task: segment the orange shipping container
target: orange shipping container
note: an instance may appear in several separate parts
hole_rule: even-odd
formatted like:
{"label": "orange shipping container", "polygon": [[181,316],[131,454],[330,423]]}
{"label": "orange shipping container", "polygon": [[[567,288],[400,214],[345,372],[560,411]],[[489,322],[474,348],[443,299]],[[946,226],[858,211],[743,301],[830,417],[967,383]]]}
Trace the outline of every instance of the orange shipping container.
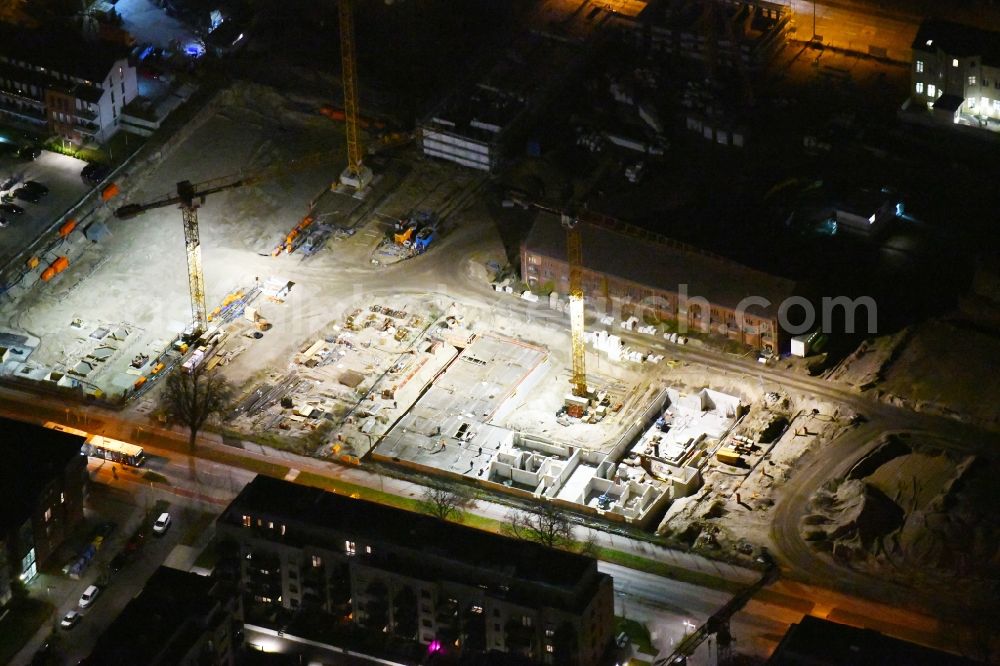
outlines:
{"label": "orange shipping container", "polygon": [[27,260],[27,265],[29,269],[34,269],[39,265],[40,261],[38,257],[32,257]]}
{"label": "orange shipping container", "polygon": [[56,275],[56,271],[50,266],[43,271],[40,277],[41,280],[46,282]]}
{"label": "orange shipping container", "polygon": [[65,237],[69,235],[75,228],[77,224],[77,220],[71,217],[65,224],[61,226],[58,233],[60,237]]}
{"label": "orange shipping container", "polygon": [[54,269],[57,274],[65,270],[69,265],[69,259],[65,256],[60,256],[52,263],[50,267]]}
{"label": "orange shipping container", "polygon": [[102,200],[107,201],[114,197],[120,193],[120,189],[114,182],[105,187],[101,194]]}

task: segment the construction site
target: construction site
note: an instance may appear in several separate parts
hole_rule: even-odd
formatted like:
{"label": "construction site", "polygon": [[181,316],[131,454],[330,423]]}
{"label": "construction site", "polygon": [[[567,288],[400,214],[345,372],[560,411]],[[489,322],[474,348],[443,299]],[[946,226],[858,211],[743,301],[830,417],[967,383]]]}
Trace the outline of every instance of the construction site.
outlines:
{"label": "construction site", "polygon": [[[168,140],[148,144],[0,269],[0,372],[6,385],[117,410],[125,420],[169,428],[162,396],[170,373],[222,376],[236,398],[204,427],[227,446],[289,452],[409,481],[445,480],[507,507],[556,506],[577,524],[758,569],[778,561],[797,578],[826,585],[838,577],[995,576],[995,559],[998,527],[982,510],[994,496],[987,482],[998,466],[988,447],[996,416],[979,392],[990,365],[962,371],[974,378],[953,395],[926,374],[947,353],[956,367],[966,363],[949,336],[962,334],[995,351],[995,341],[951,325],[870,336],[842,360],[803,350],[779,326],[779,304],[798,292],[791,278],[746,261],[775,235],[742,209],[716,214],[720,183],[731,179],[747,190],[781,189],[771,166],[816,147],[817,124],[784,125],[780,99],[794,106],[796,85],[816,79],[848,55],[785,48],[796,26],[788,6],[721,2],[717,13],[696,13],[691,2],[628,2],[613,4],[538,2],[524,19],[534,27],[452,89],[435,91],[408,128],[359,102],[351,33],[341,34],[343,70],[332,98],[328,78],[306,76],[287,88],[239,79],[208,95]],[[865,85],[894,84],[893,64],[878,60],[857,67]],[[685,69],[692,59],[730,72],[708,83]],[[739,304],[755,294],[774,305],[747,319]],[[699,30],[729,46],[675,54],[699,40]],[[703,305],[681,306],[680,286],[700,288]],[[621,66],[590,57],[621,48]],[[746,177],[741,168],[760,159],[765,176]],[[700,166],[720,162],[720,174],[706,179]],[[717,232],[720,248],[692,244]],[[791,340],[809,360],[788,359]],[[666,53],[682,63],[649,64]],[[789,263],[810,263],[808,256],[789,253]],[[682,71],[679,85],[657,84]]]}

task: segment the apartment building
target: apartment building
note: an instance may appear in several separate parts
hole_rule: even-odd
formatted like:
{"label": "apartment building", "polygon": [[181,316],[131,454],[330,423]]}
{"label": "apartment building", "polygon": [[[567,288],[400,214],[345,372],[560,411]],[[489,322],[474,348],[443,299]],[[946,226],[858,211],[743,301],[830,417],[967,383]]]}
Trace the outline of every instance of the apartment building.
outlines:
{"label": "apartment building", "polygon": [[271,605],[308,612],[326,612],[343,623],[352,622],[378,634],[388,634],[426,645],[429,652],[478,653],[494,651],[521,655],[539,663],[597,665],[609,646],[614,625],[612,579],[598,572],[594,559],[544,547],[417,514],[258,475],[217,519],[218,534],[239,544],[240,576],[247,603]]}
{"label": "apartment building", "polygon": [[231,585],[211,578],[161,566],[151,576],[140,593],[128,602],[115,619],[100,636],[90,654],[82,663],[86,665],[103,666],[114,664],[131,664],[147,666],[199,666],[206,663],[215,666],[235,666],[238,649],[241,645],[242,611],[239,594]]}
{"label": "apartment building", "polygon": [[[583,284],[588,306],[602,314],[617,314],[623,320],[630,316],[677,323],[679,330],[720,335],[758,349],[775,352],[788,344],[779,316],[782,303],[795,294],[796,284],[792,281],[767,274],[611,219],[592,214],[579,224],[583,245]],[[521,276],[531,289],[567,294],[569,275],[566,250],[566,233],[557,215],[541,213],[521,248]]]}
{"label": "apartment building", "polygon": [[33,29],[0,23],[0,120],[36,133],[58,137],[76,144],[91,142],[104,143],[119,130],[123,107],[139,94],[135,67],[129,64],[127,47],[100,41],[87,41],[73,30],[58,27]]}
{"label": "apartment building", "polygon": [[26,582],[34,578],[40,568],[64,540],[83,519],[83,507],[87,480],[86,457],[81,455],[82,437],[6,419],[0,417],[0,456],[5,461],[0,467],[0,486],[3,490],[3,502],[0,506],[0,547],[4,552],[0,564],[6,570],[0,573],[0,583],[7,581],[6,588],[0,586],[0,607],[9,599],[9,582],[16,578]]}
{"label": "apartment building", "polygon": [[700,2],[696,0],[651,0],[635,19],[623,19],[622,24],[631,28],[637,44],[650,54],[673,54],[686,60],[704,62],[709,68],[724,67],[739,71],[753,71],[763,69],[786,42],[792,13],[789,5],[763,0],[714,0],[710,2]]}
{"label": "apartment building", "polygon": [[938,19],[928,19],[922,23],[912,45],[913,59],[911,71],[911,99],[916,103],[925,104],[937,122],[957,123],[963,115],[988,120],[1000,120],[1000,33]]}

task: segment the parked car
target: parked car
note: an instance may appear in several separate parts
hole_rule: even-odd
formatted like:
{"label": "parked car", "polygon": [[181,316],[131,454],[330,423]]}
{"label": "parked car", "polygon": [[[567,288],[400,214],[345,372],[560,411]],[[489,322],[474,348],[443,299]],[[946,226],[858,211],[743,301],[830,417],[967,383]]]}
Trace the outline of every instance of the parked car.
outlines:
{"label": "parked car", "polygon": [[41,150],[34,146],[23,146],[18,152],[18,156],[23,159],[30,160],[34,160],[40,156]]}
{"label": "parked car", "polygon": [[49,192],[49,188],[43,184],[33,180],[29,180],[23,184],[23,188],[27,189],[33,192],[37,192],[41,196],[46,196]]}
{"label": "parked car", "polygon": [[0,203],[0,212],[13,215],[20,215],[24,213],[24,209],[21,207],[11,203]]}
{"label": "parked car", "polygon": [[84,591],[79,600],[79,607],[82,609],[89,607],[94,601],[100,593],[100,588],[94,585],[90,585]]}
{"label": "parked car", "polygon": [[4,191],[9,190],[13,188],[18,184],[19,180],[14,177],[8,177],[0,186],[0,190]]}
{"label": "parked car", "polygon": [[22,186],[20,189],[15,190],[13,194],[15,198],[32,203],[38,203],[41,198],[41,194],[34,190]]}
{"label": "parked car", "polygon": [[172,523],[170,513],[164,512],[159,516],[154,523],[153,528],[154,533],[158,535],[162,535],[166,533]]}
{"label": "parked car", "polygon": [[63,617],[60,622],[60,626],[64,629],[68,630],[72,628],[77,624],[78,624],[82,617],[80,613],[74,610],[69,610]]}
{"label": "parked car", "polygon": [[80,175],[87,181],[93,183],[98,183],[104,180],[110,173],[110,168],[102,164],[93,163],[85,165]]}
{"label": "parked car", "polygon": [[6,228],[9,224],[6,218],[2,216],[0,216],[0,228]]}

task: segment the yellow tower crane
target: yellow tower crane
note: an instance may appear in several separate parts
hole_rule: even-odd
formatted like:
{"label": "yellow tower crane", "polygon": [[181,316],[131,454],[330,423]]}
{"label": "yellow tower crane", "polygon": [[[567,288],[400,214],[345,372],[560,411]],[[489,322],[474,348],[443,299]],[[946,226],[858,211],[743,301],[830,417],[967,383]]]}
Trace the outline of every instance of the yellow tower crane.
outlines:
{"label": "yellow tower crane", "polygon": [[224,177],[194,184],[187,180],[177,183],[175,195],[165,197],[151,202],[127,204],[115,210],[115,217],[123,220],[133,218],[149,210],[178,205],[182,214],[192,318],[192,323],[187,335],[193,339],[206,331],[208,322],[198,216],[198,209],[208,195],[255,184],[275,176],[300,170],[330,160],[329,153],[317,153],[301,159],[266,168],[248,175]]}
{"label": "yellow tower crane", "polygon": [[363,164],[363,152],[359,135],[359,111],[352,0],[339,0],[340,45],[341,53],[342,78],[347,149],[347,165],[340,177],[339,183],[353,188],[357,191],[361,191],[371,183],[373,176],[371,169]]}
{"label": "yellow tower crane", "polygon": [[572,377],[571,382],[573,395],[586,399],[589,395],[585,363],[585,334],[583,272],[583,245],[579,225],[579,218],[562,212],[560,217],[567,234],[567,260],[569,271],[569,311],[571,330],[572,360]]}

